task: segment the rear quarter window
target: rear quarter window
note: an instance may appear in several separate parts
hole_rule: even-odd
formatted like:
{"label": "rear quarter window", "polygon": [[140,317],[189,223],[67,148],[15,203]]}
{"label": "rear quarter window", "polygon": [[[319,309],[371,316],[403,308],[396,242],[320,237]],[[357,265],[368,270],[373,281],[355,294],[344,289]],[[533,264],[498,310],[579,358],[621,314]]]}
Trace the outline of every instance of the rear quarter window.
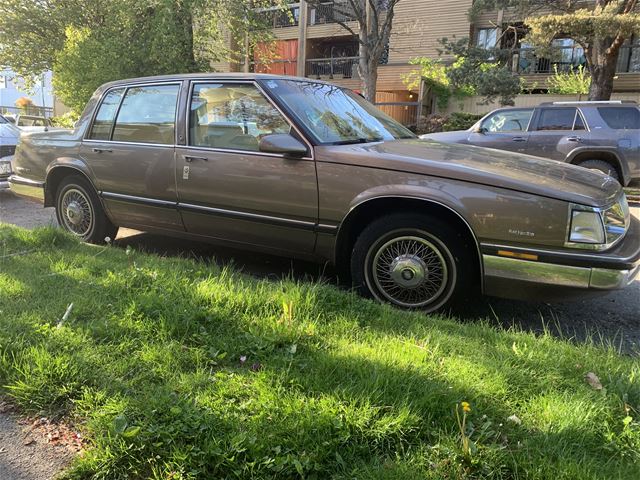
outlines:
{"label": "rear quarter window", "polygon": [[609,128],[618,130],[635,129],[640,129],[640,109],[636,107],[599,107],[598,112],[606,124]]}

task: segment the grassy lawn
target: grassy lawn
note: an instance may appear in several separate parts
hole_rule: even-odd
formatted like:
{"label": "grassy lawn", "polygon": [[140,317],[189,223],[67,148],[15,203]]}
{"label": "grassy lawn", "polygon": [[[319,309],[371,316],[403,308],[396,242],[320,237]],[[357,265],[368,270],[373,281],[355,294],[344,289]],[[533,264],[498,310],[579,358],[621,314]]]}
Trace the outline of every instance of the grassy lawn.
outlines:
{"label": "grassy lawn", "polygon": [[[80,425],[91,445],[66,474],[70,478],[202,478],[415,479],[419,478],[640,479],[640,361],[594,345],[574,345],[551,337],[491,328],[482,323],[462,323],[439,316],[400,312],[321,284],[258,280],[233,271],[185,259],[165,258],[114,248],[83,245],[54,229],[28,231],[0,224],[0,392],[12,397],[23,411],[65,417]],[[465,430],[471,443],[464,450],[455,411],[462,401],[471,403]],[[605,388],[596,391],[584,379],[586,372],[596,373]],[[66,321],[59,322],[71,302],[74,306]]]}

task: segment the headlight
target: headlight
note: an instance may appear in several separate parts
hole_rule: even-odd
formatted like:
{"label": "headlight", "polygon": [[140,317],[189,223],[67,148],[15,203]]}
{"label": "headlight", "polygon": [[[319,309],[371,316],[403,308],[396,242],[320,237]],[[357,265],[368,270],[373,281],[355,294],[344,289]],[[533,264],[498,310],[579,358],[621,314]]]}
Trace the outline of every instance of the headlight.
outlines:
{"label": "headlight", "polygon": [[570,217],[566,246],[574,248],[597,250],[604,250],[610,248],[623,239],[630,225],[630,213],[625,195],[622,193],[617,202],[608,208],[604,209],[574,204],[570,204]]}
{"label": "headlight", "polygon": [[571,224],[569,238],[569,242],[593,244],[605,244],[605,234],[601,216],[599,212],[595,211],[590,211],[572,210]]}

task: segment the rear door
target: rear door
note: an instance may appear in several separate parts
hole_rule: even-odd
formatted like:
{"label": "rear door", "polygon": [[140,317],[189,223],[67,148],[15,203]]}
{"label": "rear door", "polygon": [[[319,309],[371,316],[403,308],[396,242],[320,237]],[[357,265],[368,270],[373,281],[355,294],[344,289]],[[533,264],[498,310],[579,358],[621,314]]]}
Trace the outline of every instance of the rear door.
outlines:
{"label": "rear door", "polygon": [[524,153],[528,139],[528,128],[533,111],[533,109],[508,109],[495,111],[481,122],[480,128],[481,132],[473,132],[469,134],[468,140],[471,144],[483,147]]}
{"label": "rear door", "polygon": [[303,140],[288,120],[254,82],[221,81],[193,81],[187,112],[186,146],[179,145],[176,151],[179,206],[187,232],[240,243],[291,252],[311,253],[315,245],[315,231],[318,215],[318,197],[316,171],[311,149],[304,158],[288,158],[279,154],[259,152],[259,142],[262,136],[277,133],[289,133]]}
{"label": "rear door", "polygon": [[81,154],[93,172],[98,190],[115,223],[123,226],[156,227],[173,230],[185,230],[177,209],[177,200],[175,182],[175,134],[177,102],[180,90],[180,82],[170,83],[135,85],[113,88],[105,93],[81,147]]}
{"label": "rear door", "polygon": [[533,127],[529,137],[526,153],[533,155],[556,160],[564,161],[568,153],[585,143],[585,138],[588,134],[583,117],[576,107],[542,107],[537,112],[533,121]]}

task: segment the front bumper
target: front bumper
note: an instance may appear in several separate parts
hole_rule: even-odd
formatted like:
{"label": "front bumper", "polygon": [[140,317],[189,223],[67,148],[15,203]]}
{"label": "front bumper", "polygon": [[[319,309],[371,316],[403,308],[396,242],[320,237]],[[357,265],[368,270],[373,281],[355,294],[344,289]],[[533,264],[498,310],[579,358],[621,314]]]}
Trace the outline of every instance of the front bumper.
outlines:
{"label": "front bumper", "polygon": [[[484,272],[484,292],[489,295],[507,298],[547,301],[563,300],[623,288],[630,284],[640,273],[640,221],[632,217],[631,225],[623,241],[610,251],[597,253],[581,253],[564,250],[556,251],[487,244],[482,245]],[[519,256],[525,255],[538,260],[530,260],[503,255],[508,254]]]}

